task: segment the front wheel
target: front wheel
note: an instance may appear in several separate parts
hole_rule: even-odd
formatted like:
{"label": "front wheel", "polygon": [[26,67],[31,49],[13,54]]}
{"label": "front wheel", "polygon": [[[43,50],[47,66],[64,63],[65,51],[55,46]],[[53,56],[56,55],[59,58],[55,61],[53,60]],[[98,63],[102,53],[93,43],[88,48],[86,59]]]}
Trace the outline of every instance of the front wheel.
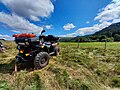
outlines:
{"label": "front wheel", "polygon": [[46,52],[42,52],[38,53],[34,60],[34,63],[35,69],[40,69],[46,66],[47,65],[48,65],[50,57],[48,53]]}

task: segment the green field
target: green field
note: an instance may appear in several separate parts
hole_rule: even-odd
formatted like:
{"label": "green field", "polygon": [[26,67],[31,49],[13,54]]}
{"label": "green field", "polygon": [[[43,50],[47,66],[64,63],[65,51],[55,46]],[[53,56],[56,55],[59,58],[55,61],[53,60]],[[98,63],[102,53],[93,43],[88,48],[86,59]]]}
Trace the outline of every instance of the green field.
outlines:
{"label": "green field", "polygon": [[[105,42],[87,42],[83,43],[79,43],[80,49],[81,48],[97,48],[104,49],[105,47]],[[120,42],[107,42],[106,46],[108,50],[109,49],[120,49]],[[74,48],[76,46],[77,48],[78,44],[78,43],[74,43],[70,42],[66,43],[68,42],[62,42],[61,45],[68,45],[66,46],[72,45]]]}
{"label": "green field", "polygon": [[31,72],[24,70],[22,70],[16,73],[13,72],[13,68],[14,64],[15,56],[17,53],[16,46],[14,42],[3,42],[5,46],[9,47],[5,53],[0,53],[0,90],[119,90],[120,86],[120,43],[118,42],[111,42],[113,43],[108,42],[106,50],[104,49],[105,47],[105,42],[101,42],[79,43],[80,47],[78,49],[78,43],[69,43],[63,42],[59,44],[60,48],[61,48],[60,55],[56,57],[51,57],[49,64],[49,65],[44,68],[40,70],[31,71]]}

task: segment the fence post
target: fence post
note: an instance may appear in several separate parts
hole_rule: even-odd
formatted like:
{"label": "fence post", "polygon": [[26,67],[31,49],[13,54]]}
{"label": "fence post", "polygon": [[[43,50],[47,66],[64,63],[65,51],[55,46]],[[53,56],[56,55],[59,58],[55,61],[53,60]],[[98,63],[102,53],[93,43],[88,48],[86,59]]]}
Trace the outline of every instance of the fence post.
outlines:
{"label": "fence post", "polygon": [[77,45],[78,49],[80,45],[80,39],[78,39],[78,47]]}
{"label": "fence post", "polygon": [[107,37],[105,35],[105,48],[104,48],[106,51],[107,47]]}

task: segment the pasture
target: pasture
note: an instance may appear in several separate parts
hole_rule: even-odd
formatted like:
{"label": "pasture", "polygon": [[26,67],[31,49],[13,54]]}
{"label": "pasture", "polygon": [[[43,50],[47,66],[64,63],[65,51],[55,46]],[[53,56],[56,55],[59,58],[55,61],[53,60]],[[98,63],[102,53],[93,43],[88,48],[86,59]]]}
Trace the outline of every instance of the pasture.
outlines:
{"label": "pasture", "polygon": [[80,45],[78,49],[77,47],[78,43],[66,42],[62,42],[59,44],[61,51],[60,50],[60,55],[56,57],[51,57],[49,64],[44,68],[40,70],[31,71],[31,72],[24,70],[22,70],[16,73],[13,72],[13,68],[16,54],[17,54],[16,46],[15,42],[5,41],[2,43],[8,48],[5,53],[0,53],[0,90],[119,90],[120,86],[120,43],[118,42],[109,42],[108,41],[106,51],[104,42],[100,42],[80,43]]}

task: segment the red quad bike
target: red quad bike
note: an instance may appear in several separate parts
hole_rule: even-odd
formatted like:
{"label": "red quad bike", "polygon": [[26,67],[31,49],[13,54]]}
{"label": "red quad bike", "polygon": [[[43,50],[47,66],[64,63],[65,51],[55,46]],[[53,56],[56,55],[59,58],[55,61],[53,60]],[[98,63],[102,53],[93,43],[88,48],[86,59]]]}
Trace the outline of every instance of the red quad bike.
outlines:
{"label": "red quad bike", "polygon": [[15,71],[16,71],[20,68],[29,68],[40,69],[46,66],[49,62],[50,56],[57,56],[59,53],[59,47],[57,45],[59,44],[58,40],[59,42],[59,38],[57,37],[52,36],[52,35],[45,36],[42,34],[46,31],[44,29],[41,33],[41,35],[37,37],[35,34],[14,34],[13,37],[15,37],[15,41],[17,44],[17,48],[19,51],[19,52],[16,57],[15,67]]}

